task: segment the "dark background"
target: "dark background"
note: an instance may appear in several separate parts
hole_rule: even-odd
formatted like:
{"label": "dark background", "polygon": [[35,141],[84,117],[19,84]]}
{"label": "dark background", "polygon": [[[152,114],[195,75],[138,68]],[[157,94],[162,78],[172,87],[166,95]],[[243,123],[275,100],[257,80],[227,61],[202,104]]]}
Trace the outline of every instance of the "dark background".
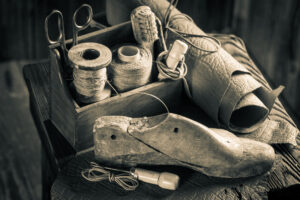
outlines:
{"label": "dark background", "polygon": [[[189,0],[181,0],[177,7],[183,12],[191,16],[198,25],[206,32],[231,33],[240,36],[245,42],[252,57],[260,67],[266,77],[275,88],[281,84],[287,87],[281,96],[284,104],[292,118],[297,122],[300,118],[300,37],[300,1],[296,0]],[[0,177],[0,199],[41,199],[41,160],[40,155],[41,147],[37,133],[30,118],[29,105],[23,113],[10,113],[10,106],[16,108],[25,109],[21,105],[28,105],[28,95],[25,84],[21,81],[21,90],[17,91],[20,97],[19,101],[12,101],[3,94],[2,81],[3,77],[0,77],[1,94],[0,133],[0,168],[6,167]],[[72,34],[71,23],[73,13],[77,7],[84,3],[88,3],[93,7],[94,13],[104,12],[105,8],[105,0],[4,0],[0,0],[0,44],[2,48],[0,52],[0,73],[6,68],[21,69],[24,64],[38,61],[48,57],[48,50],[44,30],[44,19],[54,9],[58,9],[63,13],[67,38],[71,38]],[[22,168],[22,164],[30,166],[31,168]],[[8,79],[7,85],[13,80]],[[3,115],[9,113],[9,117]],[[9,128],[15,126],[13,130]]]}

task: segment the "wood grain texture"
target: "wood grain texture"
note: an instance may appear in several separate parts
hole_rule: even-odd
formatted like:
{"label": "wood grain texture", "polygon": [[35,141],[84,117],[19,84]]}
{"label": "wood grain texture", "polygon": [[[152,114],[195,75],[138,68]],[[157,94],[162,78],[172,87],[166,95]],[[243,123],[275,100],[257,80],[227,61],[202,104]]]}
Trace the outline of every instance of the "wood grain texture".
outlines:
{"label": "wood grain texture", "polygon": [[0,155],[0,165],[1,169],[0,178],[0,199],[7,200],[19,199],[22,200],[37,200],[41,198],[41,167],[40,163],[41,159],[41,145],[29,108],[29,95],[24,82],[21,71],[21,67],[22,63],[12,62],[0,64],[0,89],[1,93],[0,100]]}
{"label": "wood grain texture", "polygon": [[[217,179],[182,168],[175,169],[173,168],[162,168],[162,170],[169,170],[182,176],[182,180],[180,190],[173,192],[166,191],[144,184],[135,192],[129,193],[125,193],[113,184],[107,184],[107,182],[95,183],[84,182],[78,176],[81,170],[78,166],[82,163],[81,167],[84,168],[88,166],[89,160],[93,160],[93,154],[86,157],[78,157],[68,164],[70,168],[65,168],[64,173],[58,176],[52,189],[52,194],[54,199],[60,199],[64,197],[83,199],[97,199],[100,197],[103,199],[121,199],[126,197],[128,199],[153,199],[157,198],[164,199],[266,199],[270,190],[283,188],[300,183],[299,178],[299,165],[300,153],[299,145],[296,148],[292,149],[284,145],[275,145],[277,156],[275,164],[271,172],[262,177],[255,178],[250,180]],[[35,87],[39,87],[39,81],[42,81],[40,85],[48,84],[45,79],[39,80],[39,77],[45,76],[45,71],[50,66],[43,64],[26,66],[25,71],[27,75],[38,73],[36,78],[29,77],[28,82]],[[186,116],[198,121],[203,120],[202,123],[212,127],[214,123],[200,110],[195,110],[192,105],[187,105],[186,107],[182,107],[176,112],[180,114],[186,113]],[[61,145],[55,149],[62,154],[68,155],[65,151],[65,145]],[[40,108],[46,108],[47,106],[42,106],[43,98],[37,98]],[[54,143],[63,142],[61,137],[56,137],[56,139],[49,142]],[[41,90],[40,96],[45,97],[46,91]],[[32,88],[30,93],[32,97],[32,90],[36,91],[36,88]],[[53,131],[49,130],[48,135],[52,135]],[[297,139],[298,145],[300,141],[299,135]],[[221,35],[215,37],[222,37]],[[43,110],[41,113],[45,113]]]}
{"label": "wood grain texture", "polygon": [[75,144],[76,120],[76,112],[75,110],[76,104],[74,104],[72,96],[69,89],[69,85],[70,83],[65,80],[66,74],[66,69],[69,68],[70,70],[70,66],[65,66],[64,71],[61,63],[61,58],[57,49],[50,49],[50,60],[51,58],[50,67],[50,92],[48,97],[50,109],[50,118],[53,123],[69,142],[73,147]]}
{"label": "wood grain texture", "polygon": [[[270,145],[252,140],[241,138],[223,129],[210,129],[206,126],[191,119],[172,113],[150,117],[132,118],[125,116],[104,116],[97,119],[94,125],[94,131],[95,156],[98,161],[116,165],[132,166],[139,165],[167,165],[188,167],[204,174],[211,176],[226,178],[242,178],[260,175],[271,169],[275,156],[274,150]],[[185,105],[178,105],[183,107]]]}
{"label": "wood grain texture", "polygon": [[100,197],[104,199],[169,199],[239,199],[240,196],[245,199],[249,199],[248,196],[257,197],[253,199],[267,199],[267,188],[262,183],[263,177],[259,177],[243,179],[225,179],[209,177],[202,174],[186,168],[170,166],[161,166],[143,167],[151,170],[162,171],[168,171],[179,175],[181,179],[179,189],[175,191],[167,191],[153,185],[141,183],[135,192],[127,192],[115,184],[104,181],[96,183],[87,182],[80,177],[81,170],[89,167],[89,162],[95,159],[92,153],[87,155],[80,156],[68,163],[67,165],[60,174],[54,184],[51,191],[53,199],[58,199],[62,197],[65,199],[70,199],[76,195],[76,199],[84,198],[94,200]]}
{"label": "wood grain texture", "polygon": [[[134,43],[135,41],[133,37],[132,26],[131,28],[131,23],[132,22],[129,21],[122,23],[115,26],[107,27],[107,28],[91,32],[78,37],[78,39],[79,43],[84,42],[94,42],[103,44],[109,47],[112,47],[118,44],[123,43]],[[72,39],[68,39],[70,40],[66,40],[67,48],[68,46],[69,48],[72,43]],[[54,48],[59,46],[58,45],[50,45],[50,48]]]}
{"label": "wood grain texture", "polygon": [[[41,163],[42,163],[42,190],[39,191],[42,192],[42,199],[50,199],[50,189],[60,168],[60,162],[64,159],[61,159],[67,157],[75,152],[68,145],[68,143],[65,138],[61,135],[50,121],[49,116],[50,109],[49,105],[50,83],[50,75],[49,77],[50,69],[50,64],[47,60],[47,62],[40,62],[38,67],[34,69],[35,64],[25,66],[23,72],[24,76],[27,86],[30,91],[30,97],[31,111],[34,117],[34,121],[38,131],[41,141],[43,147]],[[35,70],[27,70],[31,68]],[[65,148],[60,148],[63,146]]]}

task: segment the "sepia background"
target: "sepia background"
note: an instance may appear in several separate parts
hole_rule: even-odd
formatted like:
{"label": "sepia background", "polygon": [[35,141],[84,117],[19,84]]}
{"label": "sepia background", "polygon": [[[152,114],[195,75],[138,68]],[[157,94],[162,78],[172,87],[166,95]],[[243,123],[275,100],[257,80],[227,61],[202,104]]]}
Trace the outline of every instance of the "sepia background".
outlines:
{"label": "sepia background", "polygon": [[[208,32],[229,33],[236,34],[244,40],[253,58],[261,68],[264,74],[275,87],[281,84],[286,86],[283,96],[291,113],[295,117],[300,118],[300,91],[298,88],[300,85],[300,2],[297,0],[242,0],[180,0],[178,6],[181,11],[190,15],[194,20],[204,31]],[[47,58],[48,54],[47,44],[44,31],[44,18],[50,13],[52,9],[57,9],[61,10],[64,16],[67,38],[71,38],[72,34],[71,23],[73,13],[77,7],[83,3],[88,3],[93,6],[94,13],[105,12],[105,0],[28,0],[24,1],[20,0],[0,0],[0,22],[1,46],[6,48],[1,50],[0,55],[0,61],[29,61]]]}
{"label": "sepia background", "polygon": [[[231,33],[243,38],[250,54],[265,76],[274,88],[282,84],[286,87],[280,98],[291,116],[299,126],[300,110],[300,1],[295,0],[192,0],[179,0],[178,9],[192,17],[197,25],[206,32],[223,33]],[[71,38],[72,34],[71,23],[73,13],[78,6],[84,3],[88,3],[93,7],[94,13],[105,12],[105,0],[8,0],[0,0],[0,43],[2,48],[0,52],[0,70],[5,67],[16,66],[21,70],[23,65],[48,58],[48,50],[44,30],[44,19],[54,9],[58,9],[64,14],[65,29],[67,38]],[[21,166],[17,167],[21,171],[16,174],[12,172],[11,177],[0,177],[0,200],[2,194],[9,199],[40,199],[41,195],[40,155],[41,146],[34,127],[23,127],[28,133],[23,139],[22,143],[17,145],[11,141],[19,139],[12,136],[5,135],[5,130],[0,130],[1,155],[6,155],[8,159],[14,152],[8,149],[19,148],[19,153],[24,153],[27,157],[18,158],[27,163],[29,158],[32,164],[31,168],[25,169]],[[11,162],[11,167],[15,167],[17,163],[1,157],[0,163]],[[31,148],[27,152],[23,152],[22,144],[31,143]],[[1,106],[7,106],[5,96]],[[2,121],[10,116],[4,116],[0,113]],[[14,193],[7,188],[18,188]],[[26,180],[18,179],[22,175]]]}

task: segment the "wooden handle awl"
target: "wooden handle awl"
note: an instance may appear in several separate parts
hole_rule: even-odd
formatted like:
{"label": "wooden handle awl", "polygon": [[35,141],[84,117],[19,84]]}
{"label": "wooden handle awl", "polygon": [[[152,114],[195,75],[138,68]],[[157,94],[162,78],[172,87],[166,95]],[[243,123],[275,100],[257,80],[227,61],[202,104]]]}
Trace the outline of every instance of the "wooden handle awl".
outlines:
{"label": "wooden handle awl", "polygon": [[161,173],[153,171],[137,168],[136,168],[132,170],[132,175],[138,179],[139,180],[148,183],[157,185],[162,188],[170,190],[176,190],[179,184],[179,180],[180,180],[179,176],[175,174],[167,172],[161,172]]}

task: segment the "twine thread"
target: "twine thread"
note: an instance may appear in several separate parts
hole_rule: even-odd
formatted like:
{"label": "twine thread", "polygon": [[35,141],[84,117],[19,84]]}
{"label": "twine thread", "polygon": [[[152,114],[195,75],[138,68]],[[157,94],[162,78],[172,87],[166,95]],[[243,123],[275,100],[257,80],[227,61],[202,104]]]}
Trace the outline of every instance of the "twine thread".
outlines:
{"label": "twine thread", "polygon": [[73,68],[73,74],[74,84],[78,93],[84,96],[90,97],[94,96],[98,96],[99,92],[103,91],[107,77],[107,72],[106,68],[103,68],[99,70],[93,71],[82,70],[77,68]]}
{"label": "twine thread", "polygon": [[131,62],[124,62],[119,59],[116,50],[113,51],[113,58],[109,68],[109,74],[112,80],[112,82],[116,89],[120,92],[124,92],[141,86],[145,85],[149,82],[151,78],[152,66],[152,55],[149,49],[141,47],[139,47],[140,57],[137,61]]}
{"label": "twine thread", "polygon": [[156,62],[159,73],[160,73],[165,77],[174,80],[178,80],[184,78],[186,75],[188,70],[187,66],[185,62],[185,56],[179,63],[179,64],[174,70],[169,68],[168,67],[165,63],[166,58],[169,52],[167,51],[162,51],[158,56]]}
{"label": "twine thread", "polygon": [[[95,162],[90,162],[91,168],[82,170],[81,172],[81,176],[86,180],[92,182],[99,182],[104,180],[108,180],[110,183],[115,182],[126,191],[134,191],[139,185],[139,183],[137,179],[132,175],[130,171],[128,171],[112,168],[107,167],[103,167],[99,165]],[[113,171],[118,172],[122,172],[118,174],[112,173],[112,171]]]}

